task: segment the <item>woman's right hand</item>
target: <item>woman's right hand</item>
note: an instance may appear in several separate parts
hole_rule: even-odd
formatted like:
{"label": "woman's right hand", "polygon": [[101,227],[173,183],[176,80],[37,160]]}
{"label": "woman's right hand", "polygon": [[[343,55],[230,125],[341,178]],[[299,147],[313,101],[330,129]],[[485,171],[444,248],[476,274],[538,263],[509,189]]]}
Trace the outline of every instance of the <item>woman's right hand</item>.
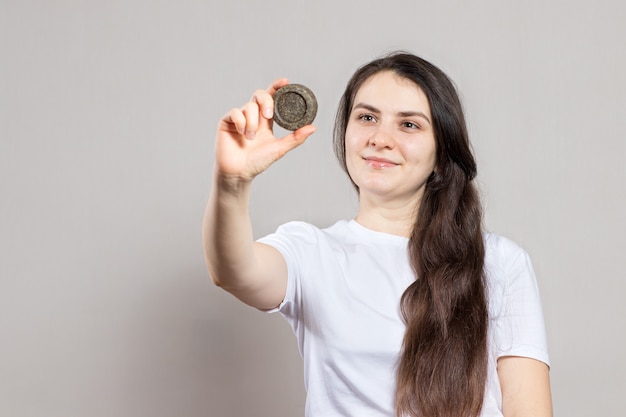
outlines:
{"label": "woman's right hand", "polygon": [[266,90],[257,90],[249,101],[241,108],[234,108],[220,120],[217,131],[215,154],[215,162],[216,174],[227,180],[244,181],[250,181],[291,150],[303,143],[316,129],[311,125],[305,126],[279,139],[274,136],[273,129],[273,112],[274,106],[273,95],[281,87],[288,84],[288,79],[282,78],[277,80]]}

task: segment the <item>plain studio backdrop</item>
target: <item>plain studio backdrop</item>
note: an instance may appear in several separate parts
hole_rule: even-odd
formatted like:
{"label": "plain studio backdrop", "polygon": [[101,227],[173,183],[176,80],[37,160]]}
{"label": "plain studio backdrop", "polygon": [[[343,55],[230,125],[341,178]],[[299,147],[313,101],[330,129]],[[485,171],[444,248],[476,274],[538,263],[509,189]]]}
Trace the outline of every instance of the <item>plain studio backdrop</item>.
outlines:
{"label": "plain studio backdrop", "polygon": [[304,400],[302,366],[292,331],[280,316],[260,313],[211,285],[204,263],[199,230],[210,183],[215,126],[221,116],[281,75],[310,87],[319,98],[318,133],[258,178],[254,186],[251,213],[257,238],[272,231],[283,222],[299,219],[323,226],[354,215],[358,200],[330,151],[332,124],[338,100],[350,75],[359,65],[394,49],[407,49],[437,64],[455,80],[461,92],[478,161],[487,229],[512,238],[532,255],[541,291],[552,362],[551,378],[556,416],[621,416],[626,389],[624,292],[626,235],[626,4],[622,1],[395,1],[283,0],[247,1],[205,0],[151,1],[145,0],[69,1],[1,0],[0,19],[0,417],[303,416]]}

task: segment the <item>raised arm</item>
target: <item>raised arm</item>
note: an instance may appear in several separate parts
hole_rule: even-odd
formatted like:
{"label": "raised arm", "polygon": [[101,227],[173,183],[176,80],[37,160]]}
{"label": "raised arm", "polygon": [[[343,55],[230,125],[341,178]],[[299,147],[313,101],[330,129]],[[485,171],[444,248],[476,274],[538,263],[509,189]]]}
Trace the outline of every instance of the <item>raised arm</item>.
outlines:
{"label": "raised arm", "polygon": [[249,213],[249,198],[251,182],[255,177],[288,152],[303,143],[316,129],[312,125],[306,126],[280,139],[273,135],[273,95],[277,89],[289,82],[285,79],[278,79],[266,90],[257,90],[250,101],[241,108],[234,108],[220,120],[217,131],[215,149],[215,160],[212,186],[203,222],[203,242],[207,267],[213,282],[249,305],[262,309],[275,308],[283,299],[286,291],[287,275],[286,264],[281,254],[272,247],[254,242]]}

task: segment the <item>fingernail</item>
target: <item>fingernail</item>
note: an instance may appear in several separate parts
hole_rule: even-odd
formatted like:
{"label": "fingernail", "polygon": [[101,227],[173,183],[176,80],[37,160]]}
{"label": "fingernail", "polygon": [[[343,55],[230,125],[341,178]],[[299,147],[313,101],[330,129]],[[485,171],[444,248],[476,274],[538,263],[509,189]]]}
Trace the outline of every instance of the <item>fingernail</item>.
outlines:
{"label": "fingernail", "polygon": [[265,118],[270,119],[272,116],[272,109],[268,107],[264,109],[264,114]]}
{"label": "fingernail", "polygon": [[249,131],[245,133],[245,136],[249,139],[253,139],[255,135],[255,132],[249,132]]}

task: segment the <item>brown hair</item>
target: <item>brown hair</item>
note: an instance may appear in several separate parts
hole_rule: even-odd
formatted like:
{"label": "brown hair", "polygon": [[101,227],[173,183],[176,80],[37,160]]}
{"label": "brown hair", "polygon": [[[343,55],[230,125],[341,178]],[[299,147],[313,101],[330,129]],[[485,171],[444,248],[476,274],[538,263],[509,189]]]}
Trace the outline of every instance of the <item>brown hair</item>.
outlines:
{"label": "brown hair", "polygon": [[345,134],[355,95],[363,83],[372,76],[382,71],[392,71],[402,77],[412,81],[423,90],[429,100],[437,149],[437,161],[435,170],[428,179],[408,245],[412,266],[417,278],[405,291],[399,303],[406,325],[406,331],[397,369],[396,412],[398,416],[443,417],[472,417],[479,416],[482,406],[487,375],[487,335],[488,317],[486,288],[484,276],[484,245],[482,237],[482,212],[478,193],[472,181],[476,175],[476,166],[470,145],[462,107],[454,84],[439,68],[412,54],[396,52],[364,65],[358,69],[349,82],[340,102],[335,123],[334,142],[336,154],[346,173]]}

